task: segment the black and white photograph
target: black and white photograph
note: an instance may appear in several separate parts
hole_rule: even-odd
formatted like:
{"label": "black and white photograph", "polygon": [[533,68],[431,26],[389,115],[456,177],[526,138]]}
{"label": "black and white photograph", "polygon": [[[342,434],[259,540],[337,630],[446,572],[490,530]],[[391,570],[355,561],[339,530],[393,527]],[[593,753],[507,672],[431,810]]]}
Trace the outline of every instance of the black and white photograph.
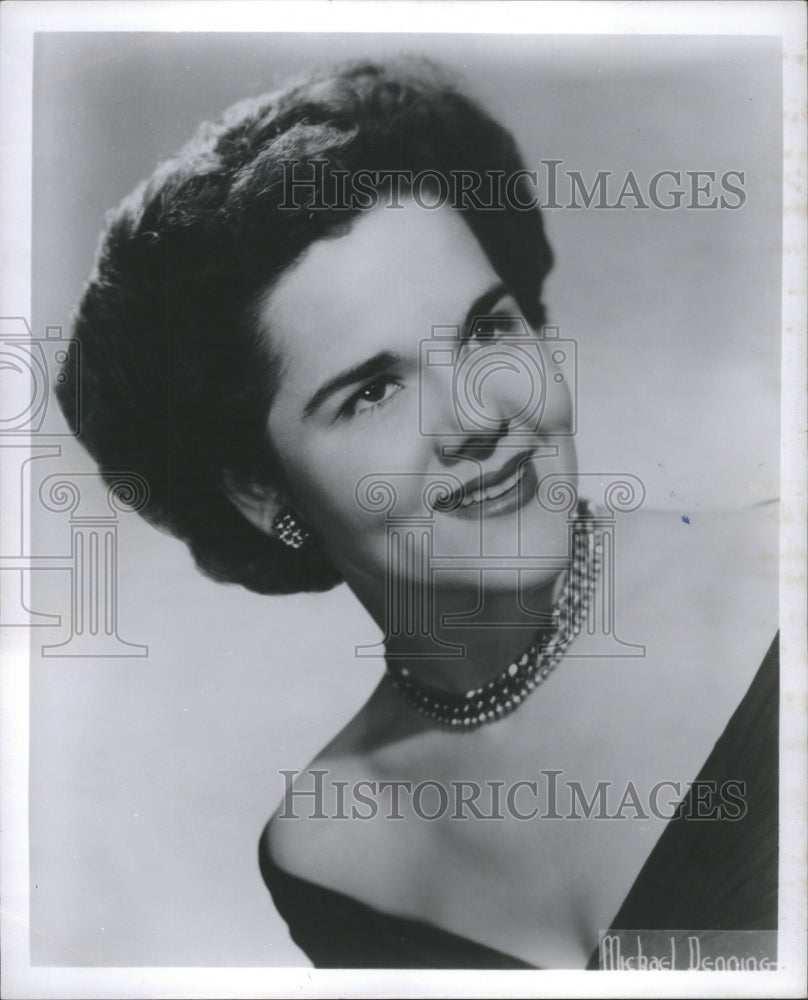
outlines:
{"label": "black and white photograph", "polygon": [[3,903],[3,997],[302,996],[804,996],[806,984],[805,7],[786,3],[29,3],[2,7],[2,365]]}

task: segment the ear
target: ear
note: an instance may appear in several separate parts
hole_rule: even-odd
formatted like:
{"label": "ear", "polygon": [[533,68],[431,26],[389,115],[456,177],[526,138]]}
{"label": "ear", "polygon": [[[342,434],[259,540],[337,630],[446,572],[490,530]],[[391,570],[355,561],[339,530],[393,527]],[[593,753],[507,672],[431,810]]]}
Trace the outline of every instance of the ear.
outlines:
{"label": "ear", "polygon": [[272,535],[273,520],[285,504],[277,488],[252,480],[246,480],[232,470],[226,468],[223,472],[223,484],[225,493],[229,500],[252,525],[267,535]]}

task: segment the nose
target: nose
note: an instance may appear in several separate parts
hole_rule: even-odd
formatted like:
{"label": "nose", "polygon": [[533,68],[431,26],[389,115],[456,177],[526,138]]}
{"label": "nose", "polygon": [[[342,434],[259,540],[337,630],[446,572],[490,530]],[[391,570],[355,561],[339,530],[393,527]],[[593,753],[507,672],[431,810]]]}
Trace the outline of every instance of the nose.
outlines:
{"label": "nose", "polygon": [[465,459],[474,459],[482,462],[495,452],[498,444],[509,432],[509,422],[506,418],[495,431],[477,432],[472,431],[456,433],[452,435],[447,435],[439,441],[439,453],[444,464],[451,466]]}
{"label": "nose", "polygon": [[541,361],[534,345],[532,350],[526,351],[519,345],[494,343],[478,345],[460,356],[452,372],[451,382],[445,380],[440,388],[442,415],[439,449],[444,461],[451,462],[466,458],[482,460],[490,456],[504,436],[513,431],[535,430],[543,403],[544,383]]}

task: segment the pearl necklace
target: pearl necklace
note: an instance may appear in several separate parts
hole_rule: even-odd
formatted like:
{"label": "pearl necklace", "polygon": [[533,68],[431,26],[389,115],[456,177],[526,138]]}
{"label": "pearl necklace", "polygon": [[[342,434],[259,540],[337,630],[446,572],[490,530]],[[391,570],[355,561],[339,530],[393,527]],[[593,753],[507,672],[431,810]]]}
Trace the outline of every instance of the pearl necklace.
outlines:
{"label": "pearl necklace", "polygon": [[443,725],[462,731],[468,731],[502,718],[514,711],[553,671],[581,629],[596,586],[601,564],[602,544],[592,525],[592,510],[585,502],[579,509],[572,535],[572,557],[563,589],[552,611],[552,625],[541,631],[524,653],[497,676],[483,685],[462,694],[454,694],[415,680],[406,667],[388,667],[392,686],[410,706],[423,715]]}

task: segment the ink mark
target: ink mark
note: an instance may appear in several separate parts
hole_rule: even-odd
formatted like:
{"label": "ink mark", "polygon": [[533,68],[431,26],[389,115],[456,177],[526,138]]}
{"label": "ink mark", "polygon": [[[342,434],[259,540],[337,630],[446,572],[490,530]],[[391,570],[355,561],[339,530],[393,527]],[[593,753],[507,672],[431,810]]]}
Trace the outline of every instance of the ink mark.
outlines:
{"label": "ink mark", "polygon": [[[664,463],[658,460],[657,467],[667,481],[669,489],[668,495],[670,499],[678,501],[680,505],[700,508],[700,503],[685,495],[673,488],[672,482]],[[690,523],[688,519],[685,523]]]}
{"label": "ink mark", "polygon": [[690,520],[688,516],[684,515],[681,516],[681,521],[685,524],[690,524]]}

